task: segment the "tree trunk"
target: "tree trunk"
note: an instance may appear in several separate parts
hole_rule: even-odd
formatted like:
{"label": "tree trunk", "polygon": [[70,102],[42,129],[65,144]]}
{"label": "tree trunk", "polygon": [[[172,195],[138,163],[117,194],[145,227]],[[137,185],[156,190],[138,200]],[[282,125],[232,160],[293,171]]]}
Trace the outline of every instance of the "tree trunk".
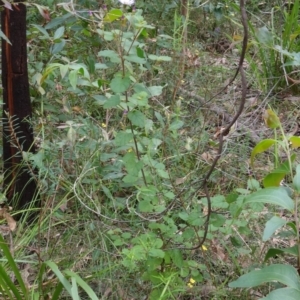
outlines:
{"label": "tree trunk", "polygon": [[29,123],[32,112],[30,97],[27,64],[26,19],[26,6],[22,4],[12,4],[12,10],[5,8],[1,13],[1,22],[2,30],[11,43],[11,45],[2,38],[2,74],[3,96],[3,148],[4,170],[4,186],[7,199],[14,209],[18,210],[31,207],[36,198],[37,185],[34,179],[34,172],[30,165],[23,158],[25,152],[35,152],[33,131]]}

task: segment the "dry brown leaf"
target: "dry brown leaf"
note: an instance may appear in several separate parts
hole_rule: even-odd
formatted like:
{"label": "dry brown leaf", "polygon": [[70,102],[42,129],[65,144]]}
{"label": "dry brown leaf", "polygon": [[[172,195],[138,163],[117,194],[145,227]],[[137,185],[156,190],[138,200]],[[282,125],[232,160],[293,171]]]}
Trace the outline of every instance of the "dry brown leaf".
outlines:
{"label": "dry brown leaf", "polygon": [[175,183],[175,185],[179,185],[185,182],[186,178],[187,177],[184,177],[180,178],[176,178]]}
{"label": "dry brown leaf", "polygon": [[11,231],[14,231],[16,228],[17,227],[17,223],[13,218],[7,211],[4,216],[6,220]]}

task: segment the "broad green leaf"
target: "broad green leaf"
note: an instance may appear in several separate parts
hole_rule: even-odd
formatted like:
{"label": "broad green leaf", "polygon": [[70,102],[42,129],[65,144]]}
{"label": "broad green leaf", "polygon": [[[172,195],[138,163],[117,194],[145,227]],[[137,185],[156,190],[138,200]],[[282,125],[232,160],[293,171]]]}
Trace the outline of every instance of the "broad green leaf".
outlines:
{"label": "broad green leaf", "polygon": [[152,97],[158,96],[161,95],[163,88],[163,86],[150,86],[149,88],[148,86],[148,91],[150,92]]}
{"label": "broad green leaf", "polygon": [[270,258],[277,257],[278,255],[282,255],[287,254],[290,256],[290,255],[298,257],[298,247],[296,244],[295,246],[287,248],[280,249],[274,248],[270,248],[267,252],[265,256],[264,261],[266,261]]}
{"label": "broad green leaf", "polygon": [[256,34],[256,36],[259,42],[263,44],[271,44],[273,40],[273,37],[272,32],[270,32],[266,26],[264,26],[262,27],[257,29]]}
{"label": "broad green leaf", "polygon": [[143,162],[141,161],[137,161],[136,155],[132,152],[127,152],[123,158],[123,161],[125,165],[126,170],[129,174],[133,176],[137,176],[143,166]]}
{"label": "broad green leaf", "polygon": [[170,124],[169,129],[173,131],[176,130],[180,129],[184,124],[184,122],[180,120],[178,120],[178,119],[174,121]]}
{"label": "broad green leaf", "polygon": [[171,249],[173,250],[168,250],[167,253],[171,258],[175,266],[179,267],[177,268],[182,268],[184,265],[184,261],[182,255],[182,251],[181,251],[178,249]]}
{"label": "broad green leaf", "polygon": [[286,174],[287,173],[279,173],[271,172],[273,173],[269,173],[263,180],[263,185],[265,188],[272,187],[279,187],[281,182],[284,178]]}
{"label": "broad green leaf", "polygon": [[110,84],[110,88],[111,88],[113,92],[118,93],[122,93],[126,91],[130,86],[131,82],[130,78],[128,76],[122,77],[122,75],[121,74],[117,74],[112,80]]}
{"label": "broad green leaf", "polygon": [[265,139],[258,143],[254,148],[251,153],[251,165],[253,165],[254,159],[256,155],[263,152],[267,150],[277,142],[276,140],[272,139]]}
{"label": "broad green leaf", "polygon": [[108,109],[116,107],[120,104],[121,100],[119,95],[114,95],[112,96],[104,103],[103,108]]}
{"label": "broad green leaf", "polygon": [[153,212],[154,208],[154,207],[150,200],[143,200],[139,201],[138,207],[140,212]]}
{"label": "broad green leaf", "polygon": [[299,277],[296,269],[289,265],[278,264],[275,264],[265,267],[260,270],[251,271],[251,272],[240,277],[235,281],[229,283],[229,287],[234,288],[247,288],[254,287],[260,285],[264,283],[276,281],[281,283],[287,286],[295,289],[300,290],[300,286]]}
{"label": "broad green leaf", "polygon": [[62,26],[60,27],[56,30],[53,38],[54,40],[59,39],[63,36],[65,29],[65,28],[66,27]]}
{"label": "broad green leaf", "polygon": [[116,134],[115,140],[113,141],[115,141],[115,145],[118,146],[123,146],[127,145],[133,140],[133,136],[132,133],[120,131]]}
{"label": "broad green leaf", "polygon": [[172,59],[171,57],[167,56],[158,56],[150,54],[149,56],[148,56],[150,60],[163,61],[171,61]]}
{"label": "broad green leaf", "polygon": [[294,204],[293,200],[289,197],[288,192],[282,187],[271,187],[273,188],[268,188],[262,189],[247,196],[244,203],[256,203],[254,202],[262,203],[266,203],[278,205],[292,212],[294,208]]}
{"label": "broad green leaf", "polygon": [[75,89],[76,89],[78,78],[78,72],[77,70],[73,70],[69,72],[69,79],[70,83],[74,90]]}
{"label": "broad green leaf", "polygon": [[165,252],[163,250],[159,249],[150,249],[148,253],[149,255],[149,256],[153,257],[164,258],[165,254]]}
{"label": "broad green leaf", "polygon": [[300,165],[297,165],[296,169],[296,173],[293,179],[293,185],[294,189],[298,192],[300,192]]}
{"label": "broad green leaf", "polygon": [[277,230],[283,226],[288,222],[280,217],[274,216],[268,221],[267,222],[264,230],[263,237],[263,241],[267,241],[274,233]]}
{"label": "broad green leaf", "polygon": [[283,288],[277,289],[268,294],[266,297],[262,298],[259,299],[262,300],[296,300],[300,299],[300,291],[296,289],[287,287],[288,288]]}
{"label": "broad green leaf", "polygon": [[131,55],[127,56],[124,56],[124,59],[130,62],[139,63],[137,64],[142,64],[146,63],[146,60],[143,58],[141,58],[136,55]]}
{"label": "broad green leaf", "polygon": [[62,80],[66,75],[69,69],[68,65],[61,65],[60,68],[60,72]]}
{"label": "broad green leaf", "polygon": [[[290,169],[290,164],[289,160],[284,161],[279,167],[266,176],[263,180],[263,184],[265,188],[268,187],[280,186],[281,181],[282,181],[285,176],[285,175],[290,174],[291,170]],[[291,157],[291,162],[293,162],[295,160],[296,156],[294,153]]]}
{"label": "broad green leaf", "polygon": [[300,137],[296,136],[293,136],[289,138],[289,140],[291,144],[291,146],[293,149],[298,148],[300,147]]}
{"label": "broad green leaf", "polygon": [[104,57],[113,58],[119,57],[118,53],[112,50],[105,50],[98,52],[98,56]]}
{"label": "broad green leaf", "polygon": [[143,127],[145,126],[145,122],[146,118],[144,114],[141,112],[137,110],[133,111],[130,111],[127,116],[128,116],[128,118],[131,122],[134,125],[139,127]]}
{"label": "broad green leaf", "polygon": [[105,22],[109,22],[109,23],[121,18],[123,14],[122,10],[118,9],[111,9],[106,15],[103,20]]}

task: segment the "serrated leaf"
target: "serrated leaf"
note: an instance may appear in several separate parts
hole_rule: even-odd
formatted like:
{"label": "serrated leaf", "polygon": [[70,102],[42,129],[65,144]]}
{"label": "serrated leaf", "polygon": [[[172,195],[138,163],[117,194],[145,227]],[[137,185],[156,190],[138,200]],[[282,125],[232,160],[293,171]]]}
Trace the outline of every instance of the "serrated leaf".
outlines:
{"label": "serrated leaf", "polygon": [[116,135],[115,140],[115,145],[117,146],[121,146],[119,147],[127,145],[133,140],[133,136],[132,133],[119,131]]}
{"label": "serrated leaf", "polygon": [[162,94],[163,88],[163,86],[150,86],[149,88],[148,86],[148,91],[150,92],[152,97],[158,96]]}
{"label": "serrated leaf", "polygon": [[128,118],[131,122],[134,125],[140,127],[144,127],[145,125],[145,121],[146,117],[145,116],[142,112],[136,110],[134,111],[130,111],[127,116],[128,116]]}
{"label": "serrated leaf", "polygon": [[163,258],[165,256],[165,252],[163,250],[159,249],[150,249],[149,252],[149,256],[154,257]]}
{"label": "serrated leaf", "polygon": [[276,140],[272,139],[266,139],[261,141],[254,147],[254,148],[251,153],[251,165],[253,165],[254,159],[256,155],[263,152],[267,150],[277,142]]}
{"label": "serrated leaf", "polygon": [[265,227],[263,235],[263,241],[267,241],[274,233],[275,231],[284,226],[287,222],[287,221],[279,217],[275,216],[273,216],[268,222],[267,220]]}
{"label": "serrated leaf", "polygon": [[289,265],[277,264],[273,264],[262,269],[253,271],[240,277],[235,281],[229,283],[229,287],[234,288],[247,288],[254,287],[260,285],[264,283],[276,281],[281,283],[287,286],[295,289],[300,290],[299,276],[295,268]]}
{"label": "serrated leaf", "polygon": [[153,212],[154,207],[152,203],[151,204],[150,200],[141,200],[138,205],[139,211],[142,212]]}
{"label": "serrated leaf", "polygon": [[278,205],[292,212],[294,208],[294,204],[293,200],[289,197],[288,193],[284,188],[280,187],[271,187],[273,188],[268,188],[262,189],[247,196],[244,203],[266,203]]}
{"label": "serrated leaf", "polygon": [[106,109],[108,109],[116,107],[120,104],[121,100],[119,95],[115,95],[111,96],[104,104],[103,107]]}
{"label": "serrated leaf", "polygon": [[122,93],[126,91],[130,86],[131,82],[130,78],[128,76],[122,77],[122,75],[118,74],[112,79],[112,80],[110,84],[110,88],[111,88],[113,92],[118,93]]}

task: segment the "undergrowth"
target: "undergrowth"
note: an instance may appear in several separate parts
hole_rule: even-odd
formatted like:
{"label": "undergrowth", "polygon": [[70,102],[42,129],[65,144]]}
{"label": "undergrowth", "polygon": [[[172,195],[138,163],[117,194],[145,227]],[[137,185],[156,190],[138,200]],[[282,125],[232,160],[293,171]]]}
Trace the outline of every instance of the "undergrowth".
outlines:
{"label": "undergrowth", "polygon": [[[290,141],[295,149],[299,146],[295,131],[290,134],[281,127],[290,111],[284,105],[293,95],[282,95],[283,91],[295,92],[285,80],[292,77],[298,65],[295,41],[299,33],[296,23],[299,1],[295,1],[294,6],[281,12],[273,2],[266,1],[263,8],[257,0],[248,6],[251,34],[244,66],[249,81],[245,111],[225,138],[221,156],[207,183],[208,193],[202,188],[205,177],[218,153],[220,134],[237,110],[242,90],[240,78],[228,86],[239,62],[243,33],[240,24],[239,6],[233,1],[190,2],[188,18],[181,17],[178,5],[169,0],[165,3],[137,1],[136,8],[109,1],[100,7],[91,1],[63,2],[48,1],[52,21],[45,22],[36,17],[32,6],[28,6],[28,58],[32,100],[34,115],[32,120],[38,149],[36,154],[27,154],[26,161],[37,170],[37,181],[43,206],[36,224],[27,228],[26,217],[16,225],[8,211],[4,217],[10,226],[0,228],[6,243],[1,243],[0,289],[4,298],[13,299],[262,299],[271,289],[279,287],[272,282],[256,289],[238,290],[232,287],[253,287],[264,282],[244,283],[250,277],[237,277],[264,265],[268,259],[273,262],[278,254],[296,254],[281,248],[281,244],[288,243],[292,248],[297,241],[297,204],[279,186],[282,179],[291,188],[298,187],[297,155],[289,153],[287,144],[281,148],[283,142]],[[287,212],[275,227],[264,229],[276,211],[271,204],[281,205]],[[277,193],[286,198],[289,205],[266,200]],[[296,264],[293,258],[289,261],[279,257],[285,268]],[[283,20],[286,31],[282,33],[275,20]],[[273,142],[265,142],[273,133],[275,127]],[[183,37],[185,25],[188,29],[186,41]],[[285,102],[278,104],[278,92]],[[275,113],[266,104],[271,104],[279,113]],[[264,12],[270,13],[272,22],[265,16]],[[271,196],[267,188],[274,188]],[[284,230],[277,232],[281,225]]]}

